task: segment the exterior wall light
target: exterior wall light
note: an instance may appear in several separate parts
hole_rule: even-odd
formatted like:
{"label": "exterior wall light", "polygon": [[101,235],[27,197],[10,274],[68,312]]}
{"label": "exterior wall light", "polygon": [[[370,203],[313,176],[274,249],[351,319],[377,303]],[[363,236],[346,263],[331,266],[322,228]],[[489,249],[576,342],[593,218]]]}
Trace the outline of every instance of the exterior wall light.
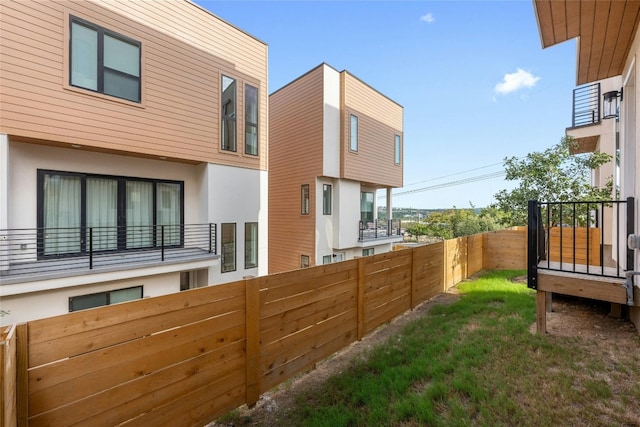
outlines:
{"label": "exterior wall light", "polygon": [[621,87],[620,91],[610,91],[603,94],[603,119],[617,118],[619,113],[620,103],[623,97],[623,90]]}

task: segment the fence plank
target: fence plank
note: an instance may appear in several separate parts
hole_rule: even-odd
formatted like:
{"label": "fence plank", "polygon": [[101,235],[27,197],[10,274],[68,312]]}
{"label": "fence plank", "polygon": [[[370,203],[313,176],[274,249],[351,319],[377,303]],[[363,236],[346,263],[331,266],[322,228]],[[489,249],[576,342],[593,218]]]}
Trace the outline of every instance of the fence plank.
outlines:
{"label": "fence plank", "polygon": [[16,400],[17,422],[18,426],[23,427],[28,427],[28,395],[29,391],[28,384],[29,328],[29,324],[25,323],[16,325],[17,352],[16,359]]}
{"label": "fence plank", "polygon": [[[95,350],[129,340],[136,339],[156,332],[196,321],[202,317],[203,313],[218,311],[239,295],[244,295],[244,281],[185,291],[180,293],[151,298],[71,313],[65,315],[29,322],[29,367],[36,366]],[[51,335],[47,336],[49,330]]]}

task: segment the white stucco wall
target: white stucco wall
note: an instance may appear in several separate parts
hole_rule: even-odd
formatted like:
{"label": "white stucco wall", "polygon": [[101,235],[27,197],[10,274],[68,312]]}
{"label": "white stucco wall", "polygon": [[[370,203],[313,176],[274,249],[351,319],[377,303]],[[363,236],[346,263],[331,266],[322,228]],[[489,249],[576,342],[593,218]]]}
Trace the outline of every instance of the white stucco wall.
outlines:
{"label": "white stucco wall", "polygon": [[[336,180],[328,178],[318,178],[316,181],[315,207],[316,227],[316,234],[315,265],[321,265],[323,262],[323,255],[333,255],[334,223],[334,218],[338,217],[334,215],[336,206],[334,202],[335,198],[335,184]],[[325,184],[332,185],[332,215],[324,215],[323,210],[323,203],[324,199],[323,192],[323,187]]]}
{"label": "white stucco wall", "polygon": [[152,297],[179,292],[179,272],[160,275],[155,275],[126,280],[121,280],[90,285],[55,289],[42,292],[35,292],[27,294],[1,297],[0,308],[10,314],[0,317],[0,326],[69,313],[69,298],[77,296],[137,286],[143,286],[143,297]]}
{"label": "white stucco wall", "polygon": [[335,250],[340,250],[356,246],[358,242],[359,232],[360,208],[360,183],[355,181],[340,180],[336,180],[334,187],[334,211],[333,246]]}
{"label": "white stucco wall", "polygon": [[[218,254],[220,250],[221,223],[236,223],[236,272],[221,273],[220,269],[211,269],[209,279],[211,283],[224,283],[239,280],[246,276],[266,275],[268,270],[268,176],[266,171],[253,170],[219,165],[209,164],[207,168],[208,204],[208,222],[218,223]],[[244,224],[248,222],[258,222],[258,267],[244,270]]]}
{"label": "white stucco wall", "polygon": [[329,177],[338,178],[340,175],[340,73],[331,67],[324,65],[324,71],[323,94],[324,101],[323,114],[323,175]]}

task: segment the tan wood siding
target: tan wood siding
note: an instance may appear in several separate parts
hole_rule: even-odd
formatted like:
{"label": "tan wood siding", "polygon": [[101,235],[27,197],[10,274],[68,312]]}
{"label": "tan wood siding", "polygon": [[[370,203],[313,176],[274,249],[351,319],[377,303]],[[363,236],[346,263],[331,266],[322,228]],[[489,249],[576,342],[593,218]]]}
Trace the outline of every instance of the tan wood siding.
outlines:
{"label": "tan wood siding", "polygon": [[[156,3],[123,1],[101,2],[32,2],[4,0],[0,3],[0,24],[2,31],[0,42],[0,95],[3,99],[0,114],[0,131],[21,138],[83,145],[89,149],[105,150],[135,155],[158,156],[194,162],[208,162],[267,170],[267,45],[186,0]],[[69,14],[142,42],[142,102],[138,104],[68,86],[68,40]],[[220,121],[220,80],[222,73],[237,80],[237,153],[221,152],[219,145]],[[259,157],[244,155],[244,87],[246,83],[259,88]]]}
{"label": "tan wood siding", "polygon": [[[341,75],[342,94],[343,98],[342,119],[342,156],[341,174],[343,178],[349,179],[386,187],[401,187],[403,183],[403,169],[402,152],[400,165],[396,165],[394,156],[395,144],[395,135],[400,135],[404,148],[403,131],[403,108],[344,70]],[[358,117],[358,152],[352,152],[349,148],[349,138],[350,134],[349,123],[352,114]]]}
{"label": "tan wood siding", "polygon": [[[294,269],[300,267],[300,254],[309,255],[310,265],[314,265],[315,257],[315,178],[322,173],[323,103],[323,67],[318,67],[270,96],[269,204],[269,273]],[[309,184],[310,202],[310,215],[301,215],[301,200],[300,193],[302,184]]]}

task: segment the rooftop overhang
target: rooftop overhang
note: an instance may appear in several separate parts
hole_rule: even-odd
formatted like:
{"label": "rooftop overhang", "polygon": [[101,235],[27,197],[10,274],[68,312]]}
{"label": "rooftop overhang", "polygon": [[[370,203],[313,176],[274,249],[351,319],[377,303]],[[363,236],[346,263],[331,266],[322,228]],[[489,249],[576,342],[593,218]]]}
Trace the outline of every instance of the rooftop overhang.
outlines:
{"label": "rooftop overhang", "polygon": [[596,81],[622,74],[624,65],[637,30],[640,17],[640,0],[533,0],[536,17],[543,48],[548,47],[578,37],[577,48],[577,84],[579,85]]}

